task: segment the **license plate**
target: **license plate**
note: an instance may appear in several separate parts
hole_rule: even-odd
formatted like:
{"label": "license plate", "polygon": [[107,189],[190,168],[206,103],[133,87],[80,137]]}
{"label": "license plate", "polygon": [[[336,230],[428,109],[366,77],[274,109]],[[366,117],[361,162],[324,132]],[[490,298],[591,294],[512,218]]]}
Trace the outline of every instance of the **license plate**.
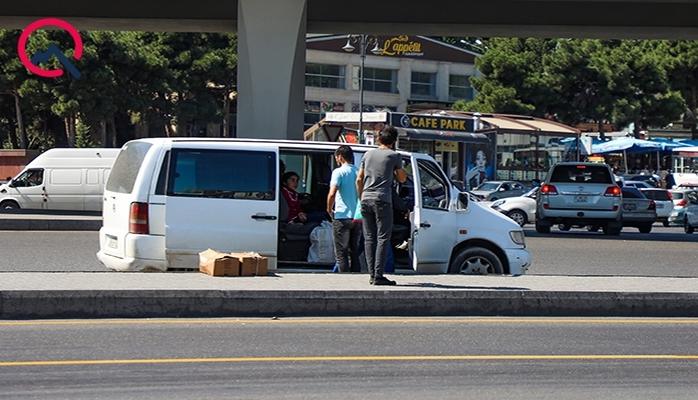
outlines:
{"label": "license plate", "polygon": [[634,204],[624,204],[623,207],[624,210],[627,211],[632,211],[636,210],[636,205]]}
{"label": "license plate", "polygon": [[588,196],[584,195],[577,195],[575,198],[575,202],[580,203],[586,203],[588,200]]}

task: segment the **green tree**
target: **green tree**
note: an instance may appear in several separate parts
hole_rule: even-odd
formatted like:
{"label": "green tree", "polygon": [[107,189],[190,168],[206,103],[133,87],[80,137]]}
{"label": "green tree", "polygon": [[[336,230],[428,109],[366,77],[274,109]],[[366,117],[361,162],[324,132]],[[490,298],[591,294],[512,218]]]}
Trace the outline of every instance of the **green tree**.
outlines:
{"label": "green tree", "polygon": [[611,71],[612,92],[615,99],[613,109],[613,119],[616,124],[622,126],[633,123],[635,136],[638,137],[641,129],[646,129],[650,126],[663,126],[678,119],[685,110],[685,102],[679,91],[671,89],[667,71],[664,67],[664,53],[660,42],[652,41],[622,41],[620,45],[612,48],[609,53],[609,62],[612,66]]}
{"label": "green tree", "polygon": [[684,126],[691,129],[693,139],[698,139],[698,42],[694,41],[677,41],[675,42],[663,42],[663,49],[667,55],[664,59],[670,82],[672,88],[680,92],[686,104],[686,109],[684,113]]}
{"label": "green tree", "polygon": [[542,39],[521,39],[497,38],[488,40],[488,51],[476,61],[476,65],[482,76],[471,77],[471,83],[478,94],[474,100],[466,103],[460,102],[456,103],[457,109],[485,112],[518,113],[546,116],[552,110],[554,94],[549,75],[544,72],[543,61],[545,55],[553,50],[555,45],[554,41]]}

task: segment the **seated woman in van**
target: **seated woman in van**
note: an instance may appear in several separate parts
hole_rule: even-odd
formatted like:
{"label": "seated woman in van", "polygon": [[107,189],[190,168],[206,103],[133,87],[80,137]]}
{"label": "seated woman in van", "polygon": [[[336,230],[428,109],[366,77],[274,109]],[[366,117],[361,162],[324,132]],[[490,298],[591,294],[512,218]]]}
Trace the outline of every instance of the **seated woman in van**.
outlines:
{"label": "seated woman in van", "polygon": [[288,222],[292,223],[297,222],[303,223],[308,220],[307,216],[302,210],[299,193],[297,191],[299,176],[296,172],[291,171],[284,173],[282,180],[282,194],[288,206]]}

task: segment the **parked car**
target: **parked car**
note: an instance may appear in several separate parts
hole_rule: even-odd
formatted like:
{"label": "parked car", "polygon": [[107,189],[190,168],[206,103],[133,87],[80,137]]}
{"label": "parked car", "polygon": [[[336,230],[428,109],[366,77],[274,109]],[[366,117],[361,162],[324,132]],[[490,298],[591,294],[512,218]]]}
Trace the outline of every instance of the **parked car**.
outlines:
{"label": "parked car", "polygon": [[627,180],[623,182],[623,187],[632,187],[640,189],[641,188],[654,188],[654,186],[646,182],[642,181],[627,181]]}
{"label": "parked car", "polygon": [[[252,251],[269,258],[270,270],[290,263],[287,254],[308,253],[309,233],[290,232],[283,213],[279,178],[282,159],[287,170],[300,174],[299,194],[308,195],[308,212],[324,212],[335,151],[340,144],[271,140],[158,138],[134,140],[125,144],[116,160],[105,190],[102,227],[99,234],[100,249],[96,256],[107,268],[119,271],[189,269],[198,265],[198,253],[209,248],[224,252],[237,251]],[[402,221],[409,240],[407,249],[398,249],[409,254],[407,266],[419,272],[481,274],[524,274],[532,261],[526,248],[523,230],[513,221],[490,208],[471,201],[452,185],[438,163],[428,155],[399,151],[412,185],[405,185],[398,195],[412,198],[407,211],[411,218]],[[357,166],[370,146],[352,145]],[[290,266],[312,267],[299,260]]]}
{"label": "parked car", "polygon": [[656,205],[657,221],[662,222],[665,227],[669,226],[668,220],[674,208],[674,204],[670,190],[656,188],[654,189],[639,189],[645,197],[649,199],[654,200]]}
{"label": "parked car", "polygon": [[684,226],[684,215],[685,209],[688,204],[687,194],[693,192],[693,190],[687,189],[676,189],[670,191],[674,203],[672,211],[668,219],[668,224],[676,226]]}
{"label": "parked car", "polygon": [[537,187],[522,195],[523,196],[512,197],[495,201],[491,205],[492,208],[506,215],[517,223],[523,227],[526,223],[535,223],[536,209],[536,200],[539,188]]}
{"label": "parked car", "polygon": [[629,187],[622,187],[622,194],[623,201],[622,210],[622,221],[623,227],[637,227],[641,233],[651,233],[653,223],[657,220],[656,205],[656,201],[646,198],[638,189]]}
{"label": "parked car", "polygon": [[692,234],[698,226],[698,192],[693,191],[686,194],[687,199],[688,203],[685,210],[683,223],[684,229],[687,234]]}
{"label": "parked car", "polygon": [[624,178],[628,181],[634,181],[632,182],[639,181],[644,182],[655,188],[659,187],[659,177],[654,175],[644,174],[646,175],[636,175]]}
{"label": "parked car", "polygon": [[525,187],[522,183],[514,181],[489,181],[483,183],[472,191],[472,193],[483,198],[487,201],[495,201],[499,199],[504,198],[519,196],[526,192]]}
{"label": "parked car", "polygon": [[621,194],[621,188],[614,183],[613,175],[609,166],[605,164],[564,162],[555,165],[551,168],[537,196],[537,208],[536,231],[540,233],[549,233],[553,224],[561,224],[565,226],[582,225],[596,225],[603,228],[605,234],[618,235],[622,229],[621,214],[622,201]]}
{"label": "parked car", "polygon": [[49,210],[100,211],[103,203],[102,199],[105,184],[119,149],[102,149],[98,148],[82,149],[68,149],[56,148],[44,152],[26,166],[22,172],[7,183],[0,185],[0,210],[26,209]]}

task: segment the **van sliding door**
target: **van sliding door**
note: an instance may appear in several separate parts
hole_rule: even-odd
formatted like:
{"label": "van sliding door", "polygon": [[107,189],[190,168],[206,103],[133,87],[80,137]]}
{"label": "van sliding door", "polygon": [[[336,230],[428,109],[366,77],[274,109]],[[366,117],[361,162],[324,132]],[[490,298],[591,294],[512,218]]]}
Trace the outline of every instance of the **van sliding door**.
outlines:
{"label": "van sliding door", "polygon": [[196,143],[182,143],[172,145],[166,204],[166,248],[170,268],[193,268],[198,264],[198,252],[211,248],[220,251],[253,251],[272,258],[276,257],[277,245],[279,180],[277,176],[278,164],[278,151],[275,146],[265,144],[245,145],[232,143],[218,144],[216,150],[207,145]]}

